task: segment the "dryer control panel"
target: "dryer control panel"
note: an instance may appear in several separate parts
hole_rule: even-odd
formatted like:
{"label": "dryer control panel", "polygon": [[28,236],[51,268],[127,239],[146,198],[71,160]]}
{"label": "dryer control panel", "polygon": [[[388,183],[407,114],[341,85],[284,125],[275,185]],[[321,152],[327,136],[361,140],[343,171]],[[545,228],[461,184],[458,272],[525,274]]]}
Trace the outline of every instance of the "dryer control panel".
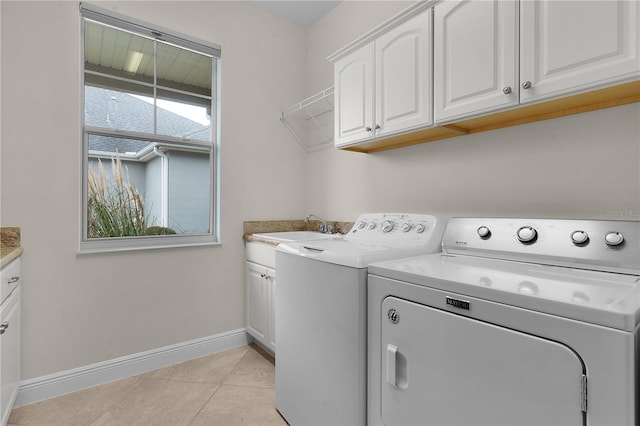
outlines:
{"label": "dryer control panel", "polygon": [[595,270],[633,274],[640,274],[640,221],[577,220],[553,219],[501,218],[454,218],[449,221],[443,237],[443,252],[469,255]]}

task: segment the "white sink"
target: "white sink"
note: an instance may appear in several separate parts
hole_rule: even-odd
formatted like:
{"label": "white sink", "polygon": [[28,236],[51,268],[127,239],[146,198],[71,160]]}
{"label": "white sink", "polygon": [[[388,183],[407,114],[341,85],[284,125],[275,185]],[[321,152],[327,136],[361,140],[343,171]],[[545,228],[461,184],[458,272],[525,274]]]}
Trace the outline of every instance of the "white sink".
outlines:
{"label": "white sink", "polygon": [[287,231],[285,232],[259,233],[253,234],[254,236],[283,242],[298,241],[314,240],[319,239],[328,239],[335,238],[340,236],[340,234],[330,234],[322,233],[315,231]]}

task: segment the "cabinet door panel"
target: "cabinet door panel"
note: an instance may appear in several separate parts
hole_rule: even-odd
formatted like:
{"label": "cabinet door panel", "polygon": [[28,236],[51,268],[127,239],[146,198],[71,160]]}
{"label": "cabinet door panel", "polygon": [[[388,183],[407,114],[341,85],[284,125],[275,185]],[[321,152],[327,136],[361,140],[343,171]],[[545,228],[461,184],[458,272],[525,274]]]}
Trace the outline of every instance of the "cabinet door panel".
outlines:
{"label": "cabinet door panel", "polygon": [[2,424],[6,424],[17,395],[20,378],[20,347],[21,341],[20,310],[21,288],[19,285],[12,293],[2,306],[0,310],[0,322],[8,324],[8,327],[0,337],[0,400]]}
{"label": "cabinet door panel", "polygon": [[376,135],[380,136],[391,133],[427,125],[432,123],[431,96],[431,66],[432,60],[431,19],[431,10],[427,10],[381,36],[375,43],[376,79]]}
{"label": "cabinet door panel", "polygon": [[531,82],[531,89],[521,90],[521,102],[528,102],[611,84],[616,82],[640,77],[638,26],[640,20],[638,2],[621,0],[587,1],[545,1],[524,1],[521,6],[521,82]]}
{"label": "cabinet door panel", "polygon": [[[444,2],[434,6],[434,74],[435,120],[439,123],[462,117],[486,112],[518,104],[517,34],[518,28],[518,5],[515,1],[491,0],[467,0],[454,2]],[[504,93],[505,88],[509,88],[508,93]]]}
{"label": "cabinet door panel", "polygon": [[335,97],[335,146],[341,146],[372,137],[371,129],[373,124],[373,44],[369,44],[335,63],[334,69]]}
{"label": "cabinet door panel", "polygon": [[265,277],[268,270],[266,267],[249,262],[246,262],[246,325],[248,333],[261,342],[266,344],[267,322],[267,305],[266,301],[267,295],[267,281]]}

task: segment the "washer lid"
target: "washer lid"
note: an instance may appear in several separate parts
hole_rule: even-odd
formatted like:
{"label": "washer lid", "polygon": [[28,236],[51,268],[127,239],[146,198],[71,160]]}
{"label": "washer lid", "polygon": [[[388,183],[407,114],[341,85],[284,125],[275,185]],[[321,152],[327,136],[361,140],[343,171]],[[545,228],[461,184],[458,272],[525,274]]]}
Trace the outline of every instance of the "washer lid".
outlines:
{"label": "washer lid", "polygon": [[369,268],[369,273],[410,283],[456,293],[595,324],[632,332],[640,322],[640,276],[629,275],[492,259],[441,254],[423,256],[373,264]]}
{"label": "washer lid", "polygon": [[357,268],[366,268],[370,263],[430,253],[434,251],[415,244],[409,247],[400,247],[396,244],[385,244],[370,240],[351,240],[344,238],[335,238],[337,239],[282,243],[277,247],[277,251],[335,264]]}

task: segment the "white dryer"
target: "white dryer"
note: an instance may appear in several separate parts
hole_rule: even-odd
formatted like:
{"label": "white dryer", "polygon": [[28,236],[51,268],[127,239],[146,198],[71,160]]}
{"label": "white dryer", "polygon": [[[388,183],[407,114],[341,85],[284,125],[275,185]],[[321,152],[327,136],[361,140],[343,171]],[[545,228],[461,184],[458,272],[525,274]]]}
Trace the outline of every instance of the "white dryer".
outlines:
{"label": "white dryer", "polygon": [[531,219],[450,219],[443,238],[442,253],[370,265],[368,289],[368,360],[369,364],[368,417],[370,424],[471,425],[638,425],[638,410],[640,295],[640,222]]}
{"label": "white dryer", "polygon": [[276,257],[278,280],[276,292],[276,333],[278,337],[276,359],[276,407],[290,425],[364,425],[366,421],[366,347],[367,266],[372,262],[439,251],[445,220],[428,215],[383,213],[361,215],[350,232],[341,238],[282,244],[278,246]]}

